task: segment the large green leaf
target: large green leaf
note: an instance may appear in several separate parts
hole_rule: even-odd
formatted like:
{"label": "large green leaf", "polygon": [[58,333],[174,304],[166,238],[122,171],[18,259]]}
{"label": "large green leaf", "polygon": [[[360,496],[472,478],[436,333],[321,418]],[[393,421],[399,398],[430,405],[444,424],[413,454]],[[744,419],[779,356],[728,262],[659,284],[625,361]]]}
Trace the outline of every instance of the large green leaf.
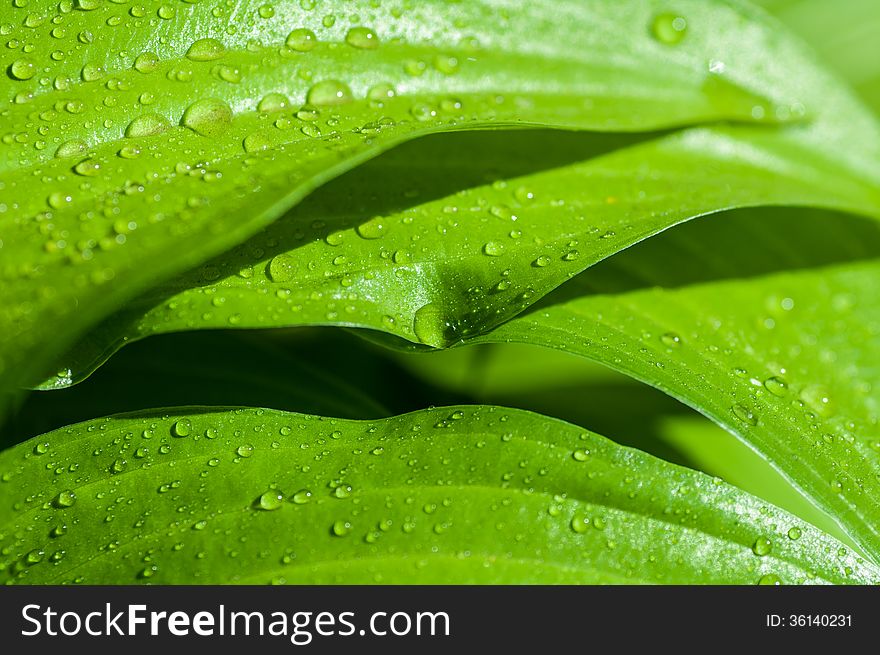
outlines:
{"label": "large green leaf", "polygon": [[[723,208],[761,204],[810,204],[835,207],[880,217],[878,187],[842,165],[793,149],[785,136],[721,128],[713,130],[696,129],[630,145],[632,137],[563,134],[542,132],[464,134],[424,140],[388,153],[315,192],[294,210],[244,244],[201,267],[156,287],[87,335],[58,365],[60,373],[44,387],[63,386],[83,378],[120,345],[151,334],[205,328],[332,324],[371,328],[435,347],[447,346],[489,329],[510,318],[576,273],[621,249],[687,219]],[[596,156],[576,164],[560,165],[588,152]],[[482,184],[488,170],[500,179]],[[541,172],[511,177],[524,169]]]}
{"label": "large green leaf", "polygon": [[[530,3],[484,0],[455,3],[433,0],[393,7],[368,0],[309,2],[148,3],[131,6],[92,1],[38,6],[6,2],[0,14],[5,47],[0,55],[4,99],[0,191],[3,259],[0,268],[1,391],[32,379],[86,327],[143,288],[238,243],[325,180],[400,141],[434,131],[490,126],[534,124],[606,130],[637,130],[719,119],[777,121],[801,114],[805,102],[799,88],[777,83],[796,74],[804,85],[824,79],[762,16],[736,3],[681,0],[690,22],[685,34],[673,26],[664,1],[622,3],[605,0],[546,0]],[[779,69],[764,66],[765,53],[771,53]]]}
{"label": "large green leaf", "polygon": [[[875,301],[880,268],[877,230],[863,231],[841,217],[797,215],[798,237],[789,228],[775,233],[772,216],[764,214],[756,220],[696,223],[645,243],[594,268],[551,294],[533,311],[515,319],[476,341],[522,341],[580,354],[652,384],[697,409],[745,441],[832,516],[874,558],[880,551],[876,497],[880,496],[880,426],[876,390],[880,384],[878,340],[880,309]],[[841,249],[869,259],[794,270],[785,269]],[[709,239],[716,239],[723,248],[706,248]],[[788,233],[789,241],[775,241],[776,235]]]}
{"label": "large green leaf", "polygon": [[642,450],[662,459],[718,477],[749,493],[788,511],[838,539],[854,545],[832,518],[819,509],[796,489],[756,451],[708,419],[662,392],[603,365],[563,351],[519,343],[489,343],[416,354],[400,352],[393,358],[420,380],[438,385],[452,393],[469,394],[470,402],[526,409],[590,428],[617,443]]}
{"label": "large green leaf", "polygon": [[848,0],[836,3],[825,0],[758,0],[758,4],[762,5],[772,12],[789,28],[808,42],[828,64],[847,80],[876,111],[880,113],[880,59],[877,55],[874,37],[880,30],[880,5],[874,0]]}
{"label": "large green leaf", "polygon": [[607,582],[725,583],[878,582],[880,572],[833,539],[783,512],[710,477],[670,465],[567,424],[520,411],[483,407],[450,407],[373,422],[336,420],[262,410],[184,409],[102,419],[42,436],[0,454],[0,481],[9,490],[0,509],[0,576],[8,582],[154,583],[307,583],[444,582],[588,583]]}

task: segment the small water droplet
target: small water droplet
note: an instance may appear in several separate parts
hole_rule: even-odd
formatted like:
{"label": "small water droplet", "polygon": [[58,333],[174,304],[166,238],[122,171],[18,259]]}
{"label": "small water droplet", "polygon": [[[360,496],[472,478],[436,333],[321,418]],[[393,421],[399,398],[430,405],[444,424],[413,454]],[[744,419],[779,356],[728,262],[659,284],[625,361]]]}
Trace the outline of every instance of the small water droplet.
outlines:
{"label": "small water droplet", "polygon": [[758,417],[753,411],[741,404],[736,404],[731,407],[732,414],[740,421],[749,425],[754,426],[758,424]]}
{"label": "small water droplet", "polygon": [[301,489],[295,493],[292,497],[293,502],[298,505],[302,505],[310,502],[312,496],[312,492],[307,489]]}
{"label": "small water droplet", "polygon": [[682,41],[686,35],[687,29],[687,22],[683,17],[669,13],[664,13],[656,16],[653,21],[651,27],[651,33],[659,42],[669,45],[674,45]]}

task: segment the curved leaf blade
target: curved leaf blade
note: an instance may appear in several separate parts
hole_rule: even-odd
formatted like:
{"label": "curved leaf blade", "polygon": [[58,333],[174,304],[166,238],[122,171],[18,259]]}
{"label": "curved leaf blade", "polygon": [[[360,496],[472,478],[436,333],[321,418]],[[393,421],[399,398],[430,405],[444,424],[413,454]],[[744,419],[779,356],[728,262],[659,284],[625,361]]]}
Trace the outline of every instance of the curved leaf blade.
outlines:
{"label": "curved leaf blade", "polygon": [[[143,288],[237,244],[324,181],[403,140],[434,131],[516,123],[602,129],[639,129],[723,118],[778,118],[776,109],[799,101],[774,87],[750,62],[731,63],[722,77],[706,73],[709,26],[741,34],[737,49],[746,41],[784,51],[773,32],[757,22],[746,31],[741,25],[750,12],[725,3],[686,2],[696,22],[690,37],[675,49],[652,38],[649,27],[660,2],[623,5],[600,0],[523,4],[487,0],[452,5],[432,0],[402,12],[364,0],[336,4],[347,19],[319,28],[320,16],[289,0],[276,3],[274,16],[261,17],[258,2],[241,0],[222,6],[197,4],[132,13],[110,2],[86,12],[64,5],[35,12],[7,4],[0,18],[14,47],[0,52],[3,94],[13,102],[3,111],[5,134],[0,185],[4,257],[0,274],[0,328],[7,336],[0,363],[5,389],[31,381],[77,334]],[[352,38],[348,29],[373,28],[381,47]],[[645,66],[661,61],[663,76]],[[303,28],[319,32],[303,43]],[[63,336],[49,327],[64,322]]]}
{"label": "curved leaf blade", "polygon": [[[871,557],[879,557],[880,543],[876,499],[880,493],[880,436],[877,401],[872,392],[878,385],[880,310],[874,301],[880,266],[876,258],[878,233],[864,243],[856,230],[832,232],[815,221],[813,237],[793,241],[812,244],[818,252],[827,251],[832,234],[855,250],[868,250],[867,260],[794,270],[778,269],[780,257],[809,258],[783,241],[774,244],[767,221],[754,220],[745,231],[737,221],[679,229],[607,261],[545,298],[541,305],[475,341],[520,341],[559,349],[592,359],[660,388],[711,418],[754,448],[806,495],[832,516]],[[755,271],[766,265],[770,270],[741,280],[744,248],[756,262]],[[724,244],[724,251],[706,248],[706,239],[692,238],[701,233]],[[668,267],[669,257],[689,259],[689,266]],[[699,281],[705,271],[723,272],[719,280]],[[809,223],[803,215],[800,222],[809,237]]]}
{"label": "curved leaf blade", "polygon": [[[196,329],[331,325],[371,328],[431,347],[444,347],[467,340],[508,320],[568,279],[622,249],[690,218],[734,207],[764,205],[813,205],[840,209],[880,218],[880,194],[876,185],[855,175],[839,162],[807,157],[789,141],[792,135],[758,133],[745,128],[695,129],[633,144],[632,137],[554,135],[544,132],[463,134],[415,143],[387,154],[321,189],[284,217],[229,253],[155,288],[86,335],[58,365],[61,375],[42,384],[43,388],[61,387],[84,378],[116,349],[133,340],[160,333]],[[503,174],[523,169],[517,160],[527,160],[536,172],[504,179]],[[486,169],[501,177],[482,185]],[[429,198],[414,205],[398,197]],[[410,165],[413,158],[430,162],[426,167]],[[570,160],[584,154],[594,157],[573,164]],[[389,196],[373,194],[379,184]],[[723,214],[705,220],[726,221]]]}
{"label": "curved leaf blade", "polygon": [[5,501],[0,511],[3,563],[0,574],[6,581],[108,583],[233,583],[518,582],[570,583],[675,582],[721,583],[876,582],[878,571],[831,538],[781,511],[707,476],[661,462],[570,425],[519,411],[485,407],[455,407],[424,411],[376,422],[357,422],[259,410],[182,409],[107,418],[54,432],[0,454]]}

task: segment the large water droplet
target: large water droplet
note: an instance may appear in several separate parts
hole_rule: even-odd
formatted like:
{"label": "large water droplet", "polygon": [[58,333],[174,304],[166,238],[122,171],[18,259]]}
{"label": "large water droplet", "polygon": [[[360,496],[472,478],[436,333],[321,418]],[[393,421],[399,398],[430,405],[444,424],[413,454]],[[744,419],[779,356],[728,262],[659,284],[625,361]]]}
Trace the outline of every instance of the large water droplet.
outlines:
{"label": "large water droplet", "polygon": [[228,104],[222,100],[214,98],[206,98],[197,101],[190,105],[184,113],[182,120],[183,125],[203,136],[215,138],[223,134],[228,128],[232,120],[232,111]]}
{"label": "large water droplet", "polygon": [[313,49],[317,43],[317,38],[312,30],[305,28],[300,28],[294,30],[289,33],[285,42],[288,47],[299,52],[307,52]]}
{"label": "large water droplet", "polygon": [[351,91],[347,85],[337,80],[324,80],[313,85],[309,90],[307,96],[307,103],[318,106],[332,106],[346,104],[353,101],[353,96]]}
{"label": "large water droplet", "polygon": [[188,50],[186,54],[187,58],[194,61],[211,61],[221,58],[225,53],[225,46],[218,40],[211,38],[203,38],[194,42]]}
{"label": "large water droplet", "polygon": [[131,138],[151,136],[160,134],[166,131],[170,126],[166,118],[156,113],[148,113],[140,116],[131,121],[125,131],[125,136]]}
{"label": "large water droplet", "polygon": [[421,343],[438,348],[444,347],[447,342],[446,333],[450,325],[441,306],[436,303],[429,303],[419,308],[414,314],[413,329],[415,335]]}
{"label": "large water droplet", "polygon": [[269,511],[273,511],[279,509],[283,503],[283,497],[281,493],[275,490],[272,490],[265,492],[255,501],[254,506],[260,510]]}
{"label": "large water droplet", "polygon": [[346,43],[354,47],[362,49],[375,49],[379,47],[379,41],[378,37],[374,31],[367,27],[354,27],[347,32],[345,39]]}
{"label": "large water droplet", "polygon": [[37,67],[34,61],[27,58],[21,58],[14,61],[9,68],[9,72],[12,78],[18,80],[23,81],[31,79],[37,73]]}

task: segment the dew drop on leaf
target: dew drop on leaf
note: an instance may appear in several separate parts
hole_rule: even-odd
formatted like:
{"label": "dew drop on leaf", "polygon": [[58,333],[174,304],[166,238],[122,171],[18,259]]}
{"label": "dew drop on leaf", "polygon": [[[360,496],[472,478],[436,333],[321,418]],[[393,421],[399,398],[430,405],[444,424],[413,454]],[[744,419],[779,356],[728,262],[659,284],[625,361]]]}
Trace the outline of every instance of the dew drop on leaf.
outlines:
{"label": "dew drop on leaf", "polygon": [[736,404],[731,407],[731,411],[738,420],[749,425],[754,426],[758,425],[758,417],[753,411],[741,404]]}
{"label": "dew drop on leaf", "polygon": [[331,528],[331,533],[335,536],[339,537],[343,537],[349,534],[352,528],[351,523],[343,520],[339,520],[334,522]]}
{"label": "dew drop on leaf", "polygon": [[202,136],[213,138],[217,138],[226,132],[232,122],[232,111],[228,104],[222,100],[214,98],[206,98],[197,101],[190,105],[183,114],[182,124]]}
{"label": "dew drop on leaf", "polygon": [[14,61],[9,68],[9,72],[12,78],[18,80],[23,81],[31,79],[36,74],[37,70],[36,64],[31,59],[25,58],[21,58]]}
{"label": "dew drop on leaf", "polygon": [[190,419],[184,418],[173,423],[171,427],[171,435],[175,437],[186,437],[192,432],[192,423]]}
{"label": "dew drop on leaf", "polygon": [[653,21],[651,27],[651,33],[655,39],[662,43],[669,45],[674,45],[682,41],[687,32],[687,22],[684,17],[669,13],[663,13],[656,16]]}
{"label": "dew drop on leaf", "polygon": [[772,541],[766,537],[759,537],[753,542],[752,549],[754,554],[762,557],[768,555],[772,549]]}
{"label": "dew drop on leaf", "polygon": [[316,36],[312,30],[305,28],[299,28],[290,32],[287,37],[285,42],[288,47],[299,52],[306,52],[310,51],[316,46],[317,42]]}
{"label": "dew drop on leaf", "polygon": [[354,27],[348,31],[345,37],[346,43],[356,48],[363,49],[375,49],[379,47],[379,39],[375,32],[371,29],[367,27]]}
{"label": "dew drop on leaf", "polygon": [[76,502],[76,494],[70,490],[63,490],[53,500],[53,505],[58,508],[68,508],[73,506]]}
{"label": "dew drop on leaf", "polygon": [[259,102],[257,107],[258,111],[270,113],[282,111],[290,107],[290,101],[288,97],[281,93],[271,93],[264,96]]}
{"label": "dew drop on leaf", "polygon": [[218,40],[211,38],[204,38],[196,41],[191,45],[186,54],[187,58],[194,61],[211,61],[221,58],[225,53],[225,46]]}
{"label": "dew drop on leaf", "polygon": [[273,511],[279,509],[283,503],[283,496],[280,492],[273,490],[264,492],[255,502],[254,506],[258,509],[265,511]]}
{"label": "dew drop on leaf", "polygon": [[171,126],[166,118],[156,113],[148,113],[137,117],[130,122],[125,131],[125,136],[131,138],[152,136],[160,134],[166,131]]}
{"label": "dew drop on leaf", "polygon": [[337,80],[323,80],[313,85],[309,90],[307,94],[307,102],[312,105],[319,106],[333,106],[346,104],[353,101],[353,96],[351,91],[347,85]]}

